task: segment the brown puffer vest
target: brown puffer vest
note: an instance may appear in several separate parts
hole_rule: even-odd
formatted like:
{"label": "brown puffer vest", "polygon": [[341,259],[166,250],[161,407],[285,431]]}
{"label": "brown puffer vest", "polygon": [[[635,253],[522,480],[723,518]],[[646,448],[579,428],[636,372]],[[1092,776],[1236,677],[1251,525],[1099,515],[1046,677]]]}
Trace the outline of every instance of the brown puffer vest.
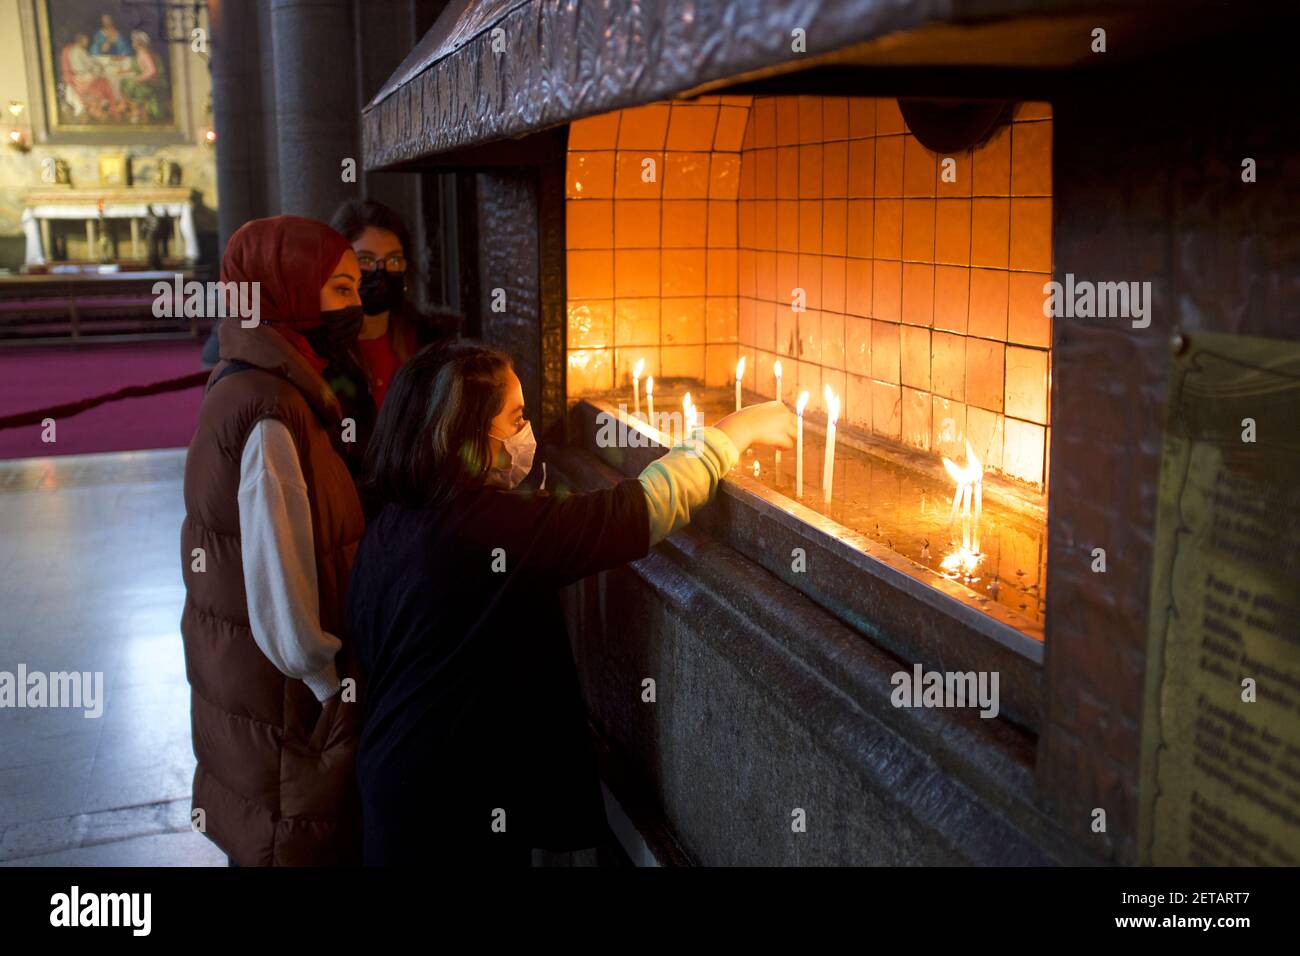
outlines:
{"label": "brown puffer vest", "polygon": [[[360,862],[360,812],[353,772],[361,703],[336,702],[333,721],[317,722],[323,710],[303,681],[282,676],[258,647],[250,629],[242,566],[238,501],[241,457],[247,435],[258,421],[273,417],[292,433],[310,499],[322,628],[345,642],[336,663],[341,678],[359,677],[347,649],[344,605],[350,568],[364,529],[362,509],[349,472],[331,442],[329,428],[339,435],[340,411],[335,397],[318,373],[282,337],[264,325],[247,330],[228,320],[219,329],[223,359],[214,370],[187,458],[184,485],[186,512],[181,538],[186,597],[181,625],[192,698],[192,735],[197,764],[193,788],[193,809],[202,811],[207,835],[240,865],[322,865]],[[232,358],[257,366],[218,378]],[[205,549],[206,570],[195,572],[195,548]]]}

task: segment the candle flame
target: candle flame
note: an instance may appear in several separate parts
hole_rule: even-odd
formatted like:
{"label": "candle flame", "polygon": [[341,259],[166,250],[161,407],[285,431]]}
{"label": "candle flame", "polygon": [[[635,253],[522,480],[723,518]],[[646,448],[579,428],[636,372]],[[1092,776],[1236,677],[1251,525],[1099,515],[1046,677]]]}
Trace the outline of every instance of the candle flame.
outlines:
{"label": "candle flame", "polygon": [[805,390],[806,391],[801,392],[797,400],[796,406],[797,414],[801,417],[807,405],[809,398],[809,392]]}
{"label": "candle flame", "polygon": [[967,439],[966,443],[967,463],[964,468],[960,467],[953,461],[947,457],[943,457],[943,465],[950,476],[960,486],[982,480],[982,464],[974,452],[972,447]]}
{"label": "candle flame", "polygon": [[746,359],[743,355],[739,360],[736,366],[736,380],[739,382],[743,377]]}
{"label": "candle flame", "polygon": [[838,419],[840,410],[840,400],[827,385],[826,392],[828,423],[832,428],[836,423]]}
{"label": "candle flame", "polygon": [[982,560],[983,555],[965,547],[960,547],[941,561],[941,568],[948,573],[956,575],[970,575],[975,571]]}
{"label": "candle flame", "polygon": [[647,377],[646,382],[646,391],[648,395],[653,393],[654,378],[652,375]]}
{"label": "candle flame", "polygon": [[639,379],[644,371],[645,361],[643,358],[637,361],[633,371],[633,377]]}
{"label": "candle flame", "polygon": [[758,460],[753,461],[753,475],[757,478],[760,474],[760,464]]}
{"label": "candle flame", "polygon": [[780,378],[783,376],[782,365],[781,361],[777,360],[774,364],[774,371],[775,377]]}

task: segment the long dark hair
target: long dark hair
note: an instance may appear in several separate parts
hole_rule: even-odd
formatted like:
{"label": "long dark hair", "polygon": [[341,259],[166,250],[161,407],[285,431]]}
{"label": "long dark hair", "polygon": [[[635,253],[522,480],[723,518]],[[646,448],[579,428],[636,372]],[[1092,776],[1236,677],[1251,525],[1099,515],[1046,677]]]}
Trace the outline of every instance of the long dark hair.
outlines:
{"label": "long dark hair", "polygon": [[411,357],[394,377],[381,410],[367,452],[365,490],[380,501],[418,507],[441,504],[461,492],[483,485],[491,463],[491,451],[487,438],[488,427],[505,402],[506,373],[512,366],[509,356],[470,341],[430,344]]}

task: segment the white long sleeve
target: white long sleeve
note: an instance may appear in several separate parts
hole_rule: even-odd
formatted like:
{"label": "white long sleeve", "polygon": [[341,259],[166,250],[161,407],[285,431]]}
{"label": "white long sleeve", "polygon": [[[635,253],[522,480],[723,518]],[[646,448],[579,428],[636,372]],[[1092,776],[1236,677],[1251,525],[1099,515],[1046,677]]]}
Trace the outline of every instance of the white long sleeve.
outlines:
{"label": "white long sleeve", "polygon": [[241,457],[241,476],[238,497],[243,569],[252,633],[258,646],[276,668],[290,678],[301,679],[321,702],[332,696],[341,687],[334,660],[342,641],[320,628],[318,589],[310,504],[292,435],[282,422],[265,418],[250,430]]}

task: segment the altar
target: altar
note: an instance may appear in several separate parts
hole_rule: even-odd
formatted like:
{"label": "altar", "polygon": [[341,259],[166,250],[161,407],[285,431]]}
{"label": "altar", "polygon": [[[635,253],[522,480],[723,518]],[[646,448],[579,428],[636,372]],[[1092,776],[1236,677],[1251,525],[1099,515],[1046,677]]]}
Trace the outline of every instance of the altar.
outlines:
{"label": "altar", "polygon": [[[34,190],[27,196],[21,216],[26,239],[25,266],[42,266],[52,259],[51,221],[56,220],[84,220],[89,250],[98,248],[101,200],[103,219],[128,219],[130,224],[130,256],[117,256],[119,260],[127,258],[145,260],[147,252],[140,231],[140,221],[147,217],[151,206],[157,216],[173,222],[172,237],[168,244],[168,253],[192,264],[197,257],[199,247],[194,222],[195,190],[182,187],[111,187],[95,189],[54,188]],[[178,250],[175,241],[178,237],[181,244]]]}

